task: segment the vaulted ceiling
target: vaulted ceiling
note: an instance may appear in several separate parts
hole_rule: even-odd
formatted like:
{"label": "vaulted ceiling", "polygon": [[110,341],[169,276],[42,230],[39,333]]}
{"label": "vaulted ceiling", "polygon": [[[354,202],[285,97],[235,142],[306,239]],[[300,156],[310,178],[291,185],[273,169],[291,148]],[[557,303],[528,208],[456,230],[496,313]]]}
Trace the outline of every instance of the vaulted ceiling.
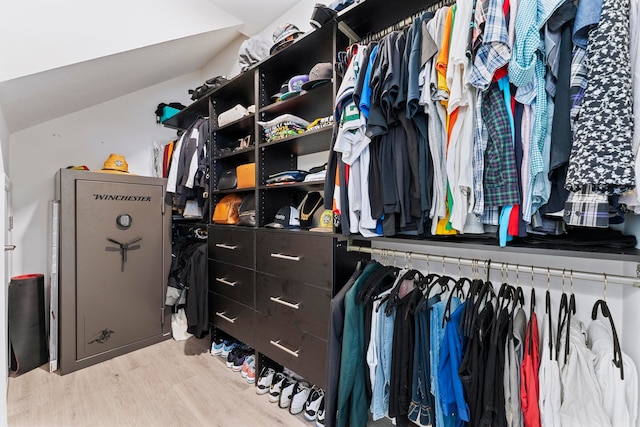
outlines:
{"label": "vaulted ceiling", "polygon": [[[39,10],[44,15],[24,21],[18,19],[30,13],[34,6],[44,4],[36,0],[15,0],[8,10],[9,22],[0,26],[0,39],[6,48],[0,50],[0,83],[0,101],[10,133],[15,132],[180,76],[199,70],[238,37],[249,37],[263,30],[300,0],[188,0],[176,2],[172,0],[112,0],[106,4],[125,7],[121,12],[112,9],[96,10],[95,5],[100,3],[75,0],[52,2],[49,10]],[[124,16],[133,3],[138,8],[128,11],[138,16]],[[34,40],[28,38],[33,32],[39,39]],[[139,25],[142,19],[147,26]]]}

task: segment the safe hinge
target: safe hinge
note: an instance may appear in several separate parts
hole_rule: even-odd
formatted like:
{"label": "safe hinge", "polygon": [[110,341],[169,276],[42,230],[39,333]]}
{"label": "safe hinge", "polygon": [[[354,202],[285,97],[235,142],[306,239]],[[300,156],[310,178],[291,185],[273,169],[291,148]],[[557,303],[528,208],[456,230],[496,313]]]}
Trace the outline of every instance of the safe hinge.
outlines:
{"label": "safe hinge", "polygon": [[640,264],[636,264],[636,278],[640,279]]}
{"label": "safe hinge", "polygon": [[14,218],[13,216],[9,216],[8,219],[8,229],[9,231],[13,230],[13,226]]}
{"label": "safe hinge", "polygon": [[161,310],[161,326],[164,326],[165,320],[165,307],[162,307]]}

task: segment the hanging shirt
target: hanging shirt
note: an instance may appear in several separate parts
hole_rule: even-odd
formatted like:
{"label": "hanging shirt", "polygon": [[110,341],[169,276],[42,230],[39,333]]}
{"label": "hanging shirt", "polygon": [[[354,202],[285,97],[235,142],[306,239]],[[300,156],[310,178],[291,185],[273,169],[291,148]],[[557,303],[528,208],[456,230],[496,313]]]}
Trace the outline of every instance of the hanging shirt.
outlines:
{"label": "hanging shirt", "polygon": [[[562,404],[560,408],[560,419],[562,427],[612,427],[603,404],[603,396],[594,369],[595,355],[586,345],[586,331],[581,321],[571,318],[569,333],[569,354],[567,362],[562,368],[561,372],[562,392]],[[565,354],[561,352],[559,357],[563,358]]]}
{"label": "hanging shirt", "polygon": [[511,56],[511,51],[508,40],[508,32],[504,14],[502,7],[503,2],[498,0],[488,0],[488,6],[486,20],[482,42],[476,54],[470,79],[471,84],[481,90],[487,90],[493,79],[495,72],[509,63]]}
{"label": "hanging shirt", "polygon": [[596,356],[595,367],[595,372],[597,380],[602,392],[604,408],[613,427],[635,427],[638,415],[638,380],[636,368],[632,359],[626,354],[622,352],[622,358],[624,374],[624,381],[621,377],[619,368],[614,365],[612,357],[614,349],[612,332],[609,323],[601,317],[591,322],[588,328],[588,339],[591,349]]}
{"label": "hanging shirt", "polygon": [[[538,402],[540,412],[540,416],[536,417],[534,412],[528,415],[524,408],[530,408],[535,403],[531,402],[531,396],[527,395],[527,400],[531,403],[525,406],[524,399],[522,403],[522,408],[524,415],[525,427],[536,427],[541,425],[540,422],[545,427],[560,427],[560,413],[561,397],[560,370],[552,350],[554,339],[553,333],[555,329],[547,314],[545,315],[542,327],[542,340],[540,344],[542,347],[542,353],[540,356],[540,369],[539,373],[540,389],[540,396]],[[528,380],[527,382],[529,386],[533,386]]]}
{"label": "hanging shirt", "polygon": [[[442,398],[440,388],[440,374],[439,370],[441,354],[444,341],[445,330],[442,326],[445,308],[448,301],[444,300],[434,304],[431,311],[430,328],[430,341],[431,345],[430,354],[431,389],[434,395],[436,421],[435,426],[445,426],[452,425],[452,418],[443,412]],[[460,304],[460,299],[453,297],[450,309],[454,312]],[[449,424],[444,424],[446,419]]]}
{"label": "hanging shirt", "polygon": [[521,367],[523,362],[526,349],[525,339],[527,323],[526,316],[524,311],[521,307],[517,311],[512,320],[512,335],[508,337],[505,349],[504,388],[506,423],[507,427],[523,427],[523,418],[521,406]]}
{"label": "hanging shirt", "polygon": [[468,422],[470,419],[469,409],[465,398],[462,383],[458,374],[459,367],[463,356],[463,350],[466,344],[466,337],[460,333],[460,325],[464,308],[464,304],[462,304],[453,311],[445,329],[439,365],[439,388],[443,413],[447,416],[454,417],[456,426],[461,426],[463,422]]}
{"label": "hanging shirt", "polygon": [[[520,386],[520,394],[522,414],[522,419],[524,427],[541,427],[539,405],[538,401],[540,393],[540,386],[539,375],[542,375],[542,368],[540,368],[541,358],[539,351],[538,322],[536,313],[533,311],[526,328],[526,335],[524,339],[524,350],[523,359],[520,368],[521,379]],[[559,387],[559,376],[557,385]],[[543,331],[543,340],[545,336]]]}

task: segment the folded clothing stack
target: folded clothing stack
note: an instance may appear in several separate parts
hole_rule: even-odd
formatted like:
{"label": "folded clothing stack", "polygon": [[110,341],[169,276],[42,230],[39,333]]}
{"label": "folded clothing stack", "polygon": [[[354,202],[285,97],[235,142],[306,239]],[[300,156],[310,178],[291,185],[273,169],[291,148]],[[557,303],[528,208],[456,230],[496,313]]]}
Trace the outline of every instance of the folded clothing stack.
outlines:
{"label": "folded clothing stack", "polygon": [[264,134],[266,142],[270,142],[285,138],[294,135],[298,135],[304,133],[309,125],[309,122],[297,116],[290,114],[284,114],[269,121],[258,121],[258,124],[263,127]]}

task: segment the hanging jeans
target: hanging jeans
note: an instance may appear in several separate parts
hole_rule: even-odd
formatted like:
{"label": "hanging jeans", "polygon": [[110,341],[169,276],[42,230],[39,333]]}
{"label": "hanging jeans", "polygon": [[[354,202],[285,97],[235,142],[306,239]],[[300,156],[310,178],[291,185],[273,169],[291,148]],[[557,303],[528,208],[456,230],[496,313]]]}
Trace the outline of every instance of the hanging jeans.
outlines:
{"label": "hanging jeans", "polygon": [[390,388],[391,366],[391,356],[393,336],[395,313],[390,316],[386,316],[385,313],[387,302],[386,301],[380,305],[378,310],[373,313],[374,316],[378,316],[378,333],[376,345],[378,362],[376,366],[376,375],[370,408],[373,420],[378,420],[388,415]]}
{"label": "hanging jeans", "polygon": [[436,296],[427,300],[422,300],[416,309],[415,316],[415,337],[413,371],[412,384],[412,399],[409,410],[408,418],[413,422],[421,426],[427,426],[432,425],[435,419],[434,414],[434,398],[431,391],[430,380],[430,310],[433,305],[440,301],[440,297]]}

